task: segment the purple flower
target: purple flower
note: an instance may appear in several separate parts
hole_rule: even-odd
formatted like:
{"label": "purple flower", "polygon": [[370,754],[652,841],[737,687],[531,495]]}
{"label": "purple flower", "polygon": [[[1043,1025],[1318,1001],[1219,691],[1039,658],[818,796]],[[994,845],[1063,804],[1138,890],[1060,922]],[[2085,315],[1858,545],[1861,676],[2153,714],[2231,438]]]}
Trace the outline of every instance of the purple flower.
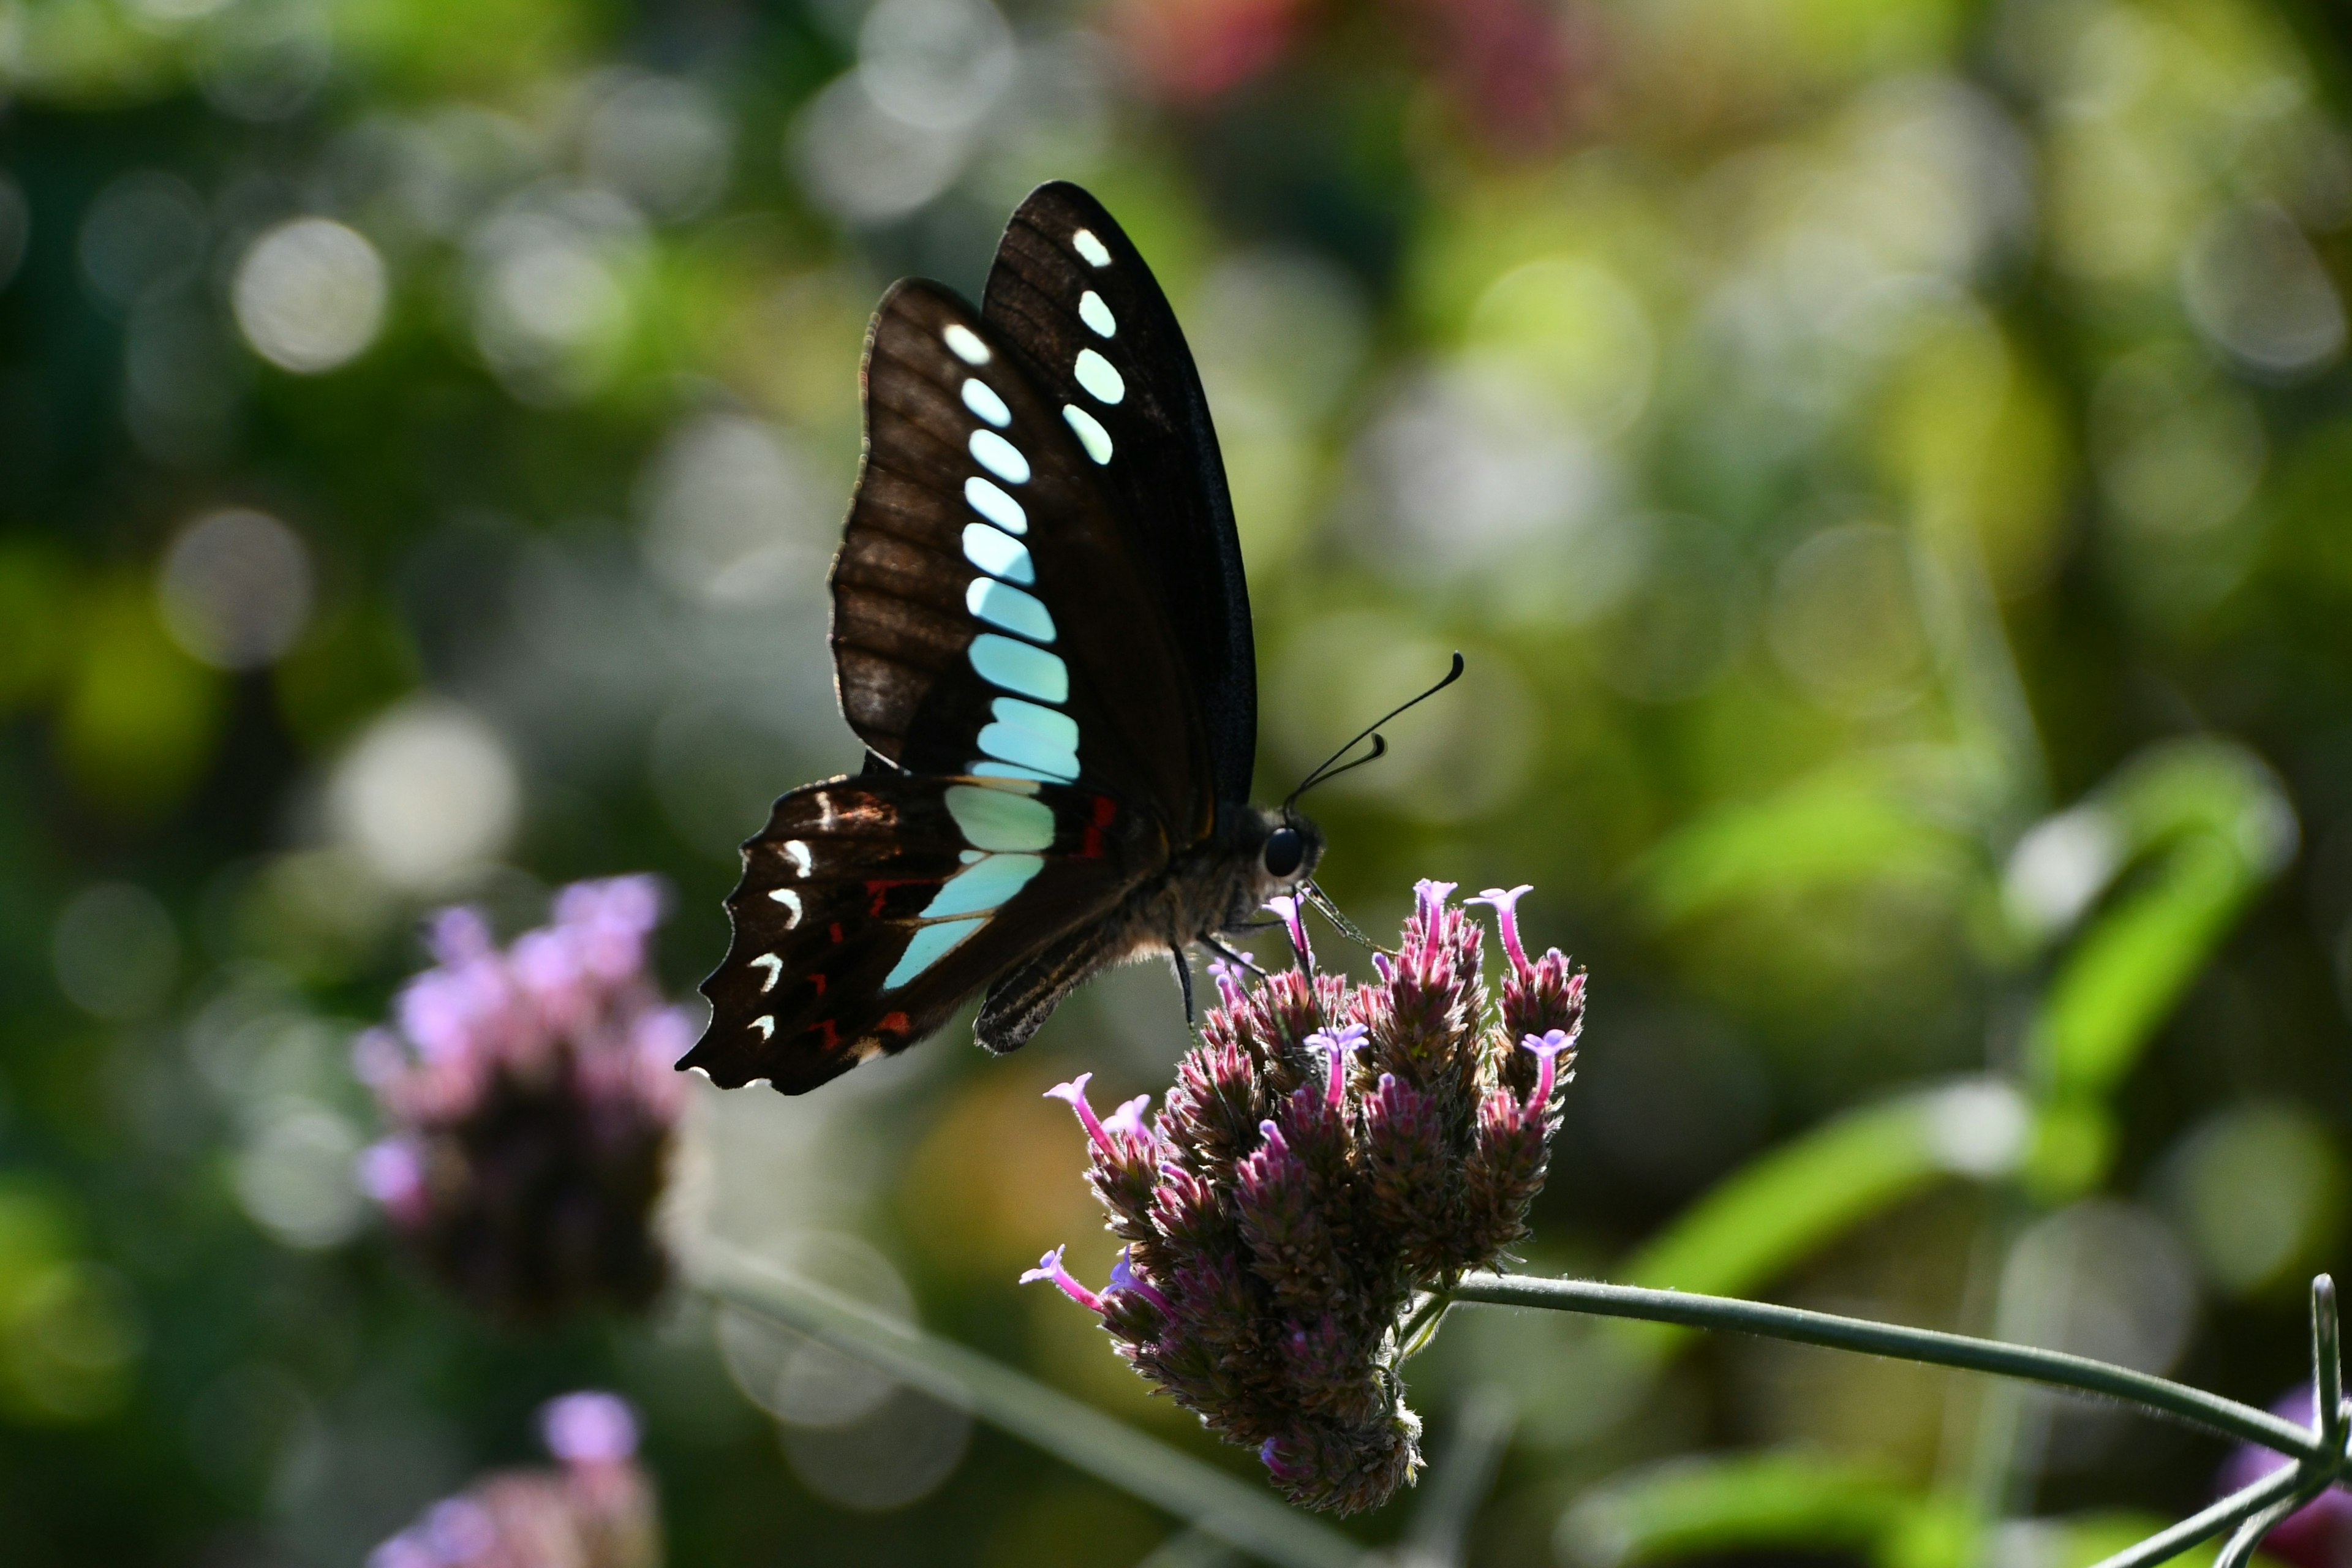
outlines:
{"label": "purple flower", "polygon": [[1301,969],[1311,970],[1314,965],[1314,957],[1304,919],[1304,901],[1295,895],[1277,895],[1268,900],[1265,907],[1274,911],[1286,926]]}
{"label": "purple flower", "polygon": [[616,1395],[598,1391],[584,1391],[558,1397],[541,1408],[540,1427],[544,1446],[552,1456],[568,1464],[615,1464],[633,1458],[637,1445],[637,1421],[626,1402]]}
{"label": "purple flower", "polygon": [[1519,932],[1517,908],[1518,900],[1533,889],[1531,884],[1523,884],[1508,889],[1488,889],[1464,902],[1486,904],[1496,911],[1498,930],[1507,956],[1515,971],[1524,971],[1530,966]]}
{"label": "purple flower", "polygon": [[1539,1059],[1538,1084],[1528,1097],[1528,1105],[1531,1112],[1548,1106],[1555,1085],[1558,1058],[1564,1052],[1573,1053],[1577,1037],[1570,1031],[1552,1029],[1540,1037],[1530,1036],[1520,1040],[1521,1047],[1534,1053]]}
{"label": "purple flower", "polygon": [[[1089,1134],[1088,1180],[1127,1247],[1100,1294],[1069,1277],[1058,1248],[1029,1273],[1097,1312],[1121,1356],[1223,1438],[1256,1449],[1276,1485],[1297,1503],[1346,1512],[1378,1505],[1417,1473],[1419,1422],[1404,1403],[1395,1332],[1416,1300],[1495,1261],[1523,1235],[1559,1117],[1552,1102],[1581,1020],[1583,978],[1555,951],[1531,965],[1514,954],[1502,1005],[1491,1004],[1480,972],[1481,927],[1447,901],[1454,885],[1424,880],[1395,954],[1375,954],[1376,984],[1314,973],[1301,931],[1296,969],[1255,978],[1213,964],[1220,993],[1145,1139],[1139,1100],[1098,1122],[1087,1104],[1083,1077],[1051,1092],[1070,1102]],[[1553,1020],[1522,1032],[1510,1028],[1512,984],[1531,1000],[1520,1010]],[[1511,943],[1517,939],[1511,893],[1501,895]]]}
{"label": "purple flower", "polygon": [[1327,1106],[1336,1111],[1343,1102],[1347,1060],[1364,1045],[1367,1029],[1363,1025],[1348,1025],[1334,1032],[1311,1034],[1306,1042],[1308,1048],[1325,1056],[1328,1059]]}
{"label": "purple flower", "polygon": [[1066,1247],[1057,1247],[1041,1258],[1038,1267],[1022,1273],[1018,1282],[1024,1284],[1041,1281],[1051,1282],[1074,1302],[1098,1313],[1104,1310],[1103,1297],[1085,1286],[1068,1272],[1062,1260]]}
{"label": "purple flower", "polygon": [[562,1468],[507,1470],[483,1477],[458,1495],[430,1504],[415,1524],[376,1548],[367,1559],[368,1568],[658,1568],[662,1549],[652,1486],[635,1462],[635,1423],[625,1404],[611,1394],[583,1391],[551,1401],[541,1412],[541,1433]]}
{"label": "purple flower", "polygon": [[1095,1146],[1107,1154],[1117,1152],[1105,1123],[1097,1117],[1087,1098],[1085,1088],[1094,1075],[1087,1071],[1070,1080],[1055,1085],[1043,1093],[1045,1098],[1062,1100],[1070,1104]]}
{"label": "purple flower", "polygon": [[658,884],[638,876],[573,885],[555,898],[555,921],[499,950],[478,910],[446,910],[431,921],[426,936],[438,963],[406,984],[394,1002],[395,1026],[368,1030],[353,1044],[353,1070],[376,1096],[391,1134],[362,1154],[357,1175],[404,1243],[441,1281],[490,1313],[518,1320],[542,1320],[595,1300],[634,1309],[648,1305],[667,1277],[667,1262],[651,1231],[684,1090],[669,1065],[694,1027],[686,1013],[667,1004],[646,965],[648,939],[662,908]]}

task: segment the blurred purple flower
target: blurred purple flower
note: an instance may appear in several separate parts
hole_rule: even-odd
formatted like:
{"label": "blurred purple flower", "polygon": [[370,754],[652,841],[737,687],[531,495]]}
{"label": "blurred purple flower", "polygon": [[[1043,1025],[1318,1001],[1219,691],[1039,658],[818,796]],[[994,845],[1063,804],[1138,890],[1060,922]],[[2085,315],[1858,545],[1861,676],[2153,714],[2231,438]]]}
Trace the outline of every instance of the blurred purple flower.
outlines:
{"label": "blurred purple flower", "polygon": [[647,967],[647,942],[662,913],[659,883],[645,876],[568,886],[555,897],[553,924],[524,933],[501,952],[478,910],[453,908],[433,918],[427,937],[437,963],[404,986],[394,1003],[394,1027],[370,1030],[354,1044],[353,1069],[375,1094],[392,1131],[360,1158],[359,1181],[435,1277],[476,1305],[504,1318],[542,1319],[593,1300],[640,1309],[660,1291],[668,1268],[650,1225],[664,1183],[683,1089],[669,1065],[692,1039],[692,1022],[663,998]]}
{"label": "blurred purple flower", "polygon": [[[2263,1554],[2298,1568],[2352,1568],[2352,1492],[2332,1487],[2273,1528],[2261,1543]],[[2289,1464],[2286,1457],[2261,1446],[2244,1445],[2235,1449],[2222,1468],[2219,1484],[2225,1494],[2249,1486]],[[2316,1423],[2317,1402],[2315,1385],[2306,1384],[2283,1396],[2271,1406],[2273,1414],[2306,1426]]]}
{"label": "blurred purple flower", "polygon": [[1531,960],[1517,939],[1514,893],[1491,897],[1508,931],[1503,999],[1491,1006],[1480,973],[1481,930],[1447,901],[1454,885],[1423,881],[1398,951],[1376,963],[1380,982],[1360,986],[1302,965],[1249,985],[1231,966],[1213,966],[1221,996],[1147,1133],[1138,1101],[1097,1121],[1079,1079],[1049,1092],[1070,1102],[1089,1137],[1089,1182],[1127,1247],[1099,1294],[1069,1275],[1058,1247],[1022,1279],[1049,1282],[1101,1317],[1121,1355],[1228,1441],[1255,1447],[1276,1484],[1297,1503],[1346,1512],[1378,1505],[1417,1472],[1419,1420],[1402,1401],[1398,1334],[1421,1291],[1441,1290],[1522,1237],[1559,1123],[1558,1091],[1582,1022],[1584,979],[1556,949]]}
{"label": "blurred purple flower", "polygon": [[461,1494],[429,1505],[417,1522],[376,1548],[367,1560],[367,1568],[658,1568],[662,1553],[656,1504],[650,1483],[635,1461],[636,1423],[625,1402],[610,1393],[581,1392],[551,1401],[541,1413],[541,1434],[562,1468],[514,1470],[488,1475]]}

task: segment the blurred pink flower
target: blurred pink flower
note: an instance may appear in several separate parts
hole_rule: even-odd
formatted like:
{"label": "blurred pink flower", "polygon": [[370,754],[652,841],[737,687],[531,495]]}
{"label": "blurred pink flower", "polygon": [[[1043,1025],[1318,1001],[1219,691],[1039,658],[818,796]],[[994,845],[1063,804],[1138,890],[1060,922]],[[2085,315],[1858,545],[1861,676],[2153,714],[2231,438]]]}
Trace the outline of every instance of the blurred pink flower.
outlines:
{"label": "blurred pink flower", "polygon": [[376,1095],[392,1131],[361,1156],[358,1178],[412,1249],[444,1283],[485,1310],[508,1318],[542,1318],[594,1300],[641,1308],[660,1289],[668,1269],[650,1226],[684,1090],[670,1065],[692,1041],[692,1021],[663,998],[646,965],[648,940],[662,913],[659,884],[646,876],[571,885],[555,897],[553,924],[524,933],[501,952],[478,910],[455,908],[434,917],[428,933],[436,965],[411,980],[394,1003],[394,1027],[370,1030],[354,1044],[353,1069]]}
{"label": "blurred pink flower", "polygon": [[1216,97],[1265,73],[1289,53],[1309,9],[1304,0],[1118,0],[1110,12],[1111,29],[1139,73],[1161,97],[1180,102],[1196,102]]}
{"label": "blurred pink flower", "polygon": [[637,1425],[625,1402],[612,1394],[582,1391],[551,1402],[541,1411],[541,1431],[562,1468],[507,1470],[484,1477],[461,1495],[435,1502],[412,1525],[372,1552],[366,1568],[658,1568],[662,1556],[656,1509],[651,1485],[635,1460]]}

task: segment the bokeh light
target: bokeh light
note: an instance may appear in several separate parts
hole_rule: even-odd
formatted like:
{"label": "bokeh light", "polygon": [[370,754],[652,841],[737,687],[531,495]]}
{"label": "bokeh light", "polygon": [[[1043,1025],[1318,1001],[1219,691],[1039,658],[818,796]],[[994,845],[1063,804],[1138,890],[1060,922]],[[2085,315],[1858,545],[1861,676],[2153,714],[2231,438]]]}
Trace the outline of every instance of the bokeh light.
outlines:
{"label": "bokeh light", "polygon": [[310,620],[314,593],[310,555],[299,539],[280,521],[252,510],[234,509],[205,514],[182,530],[166,552],[157,589],[165,626],[182,647],[204,662],[226,669],[252,668],[273,661],[291,648]]}
{"label": "bokeh light", "polygon": [[317,374],[341,367],[367,350],[381,329],[386,307],[387,278],[382,257],[365,237],[345,225],[323,218],[299,218],[271,228],[254,242],[237,264],[233,296],[237,322],[254,351],[279,367],[300,374]]}
{"label": "bokeh light", "polygon": [[517,769],[502,739],[483,719],[454,702],[427,700],[404,705],[374,722],[339,762],[328,787],[328,806],[335,828],[380,878],[396,887],[431,890],[453,882],[501,851],[515,828],[521,802]]}
{"label": "bokeh light", "polygon": [[76,1005],[102,1019],[133,1019],[152,1014],[167,1000],[179,972],[182,941],[169,911],[152,892],[132,884],[108,882],[79,891],[58,914],[51,944],[57,984]]}

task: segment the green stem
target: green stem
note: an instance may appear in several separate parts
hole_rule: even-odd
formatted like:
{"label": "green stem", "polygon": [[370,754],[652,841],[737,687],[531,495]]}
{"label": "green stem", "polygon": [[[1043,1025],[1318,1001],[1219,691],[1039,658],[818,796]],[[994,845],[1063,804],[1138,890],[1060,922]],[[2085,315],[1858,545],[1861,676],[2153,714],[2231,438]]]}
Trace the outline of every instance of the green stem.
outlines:
{"label": "green stem", "polygon": [[2297,1490],[2301,1480],[2296,1467],[2286,1467],[2214,1503],[2202,1511],[2095,1564],[2092,1568],[2152,1568],[2279,1502]]}
{"label": "green stem", "polygon": [[1283,1568],[1359,1568],[1366,1551],[1349,1538],[1293,1510],[1262,1489],[1145,1436],[1119,1421],[987,1357],[906,1324],[877,1316],[868,1308],[736,1249],[704,1239],[686,1258],[686,1271],[694,1286],[730,1306],[781,1323],[941,1401],[962,1408],[1091,1475],[1185,1520],[1200,1531]]}
{"label": "green stem", "polygon": [[1734,1331],[2019,1378],[2120,1400],[2303,1459],[2320,1458],[2326,1451],[2315,1434],[2280,1416],[2168,1380],[2072,1354],[1746,1300],[1580,1280],[1480,1274],[1466,1276],[1453,1293],[1456,1301],[1549,1309]]}

